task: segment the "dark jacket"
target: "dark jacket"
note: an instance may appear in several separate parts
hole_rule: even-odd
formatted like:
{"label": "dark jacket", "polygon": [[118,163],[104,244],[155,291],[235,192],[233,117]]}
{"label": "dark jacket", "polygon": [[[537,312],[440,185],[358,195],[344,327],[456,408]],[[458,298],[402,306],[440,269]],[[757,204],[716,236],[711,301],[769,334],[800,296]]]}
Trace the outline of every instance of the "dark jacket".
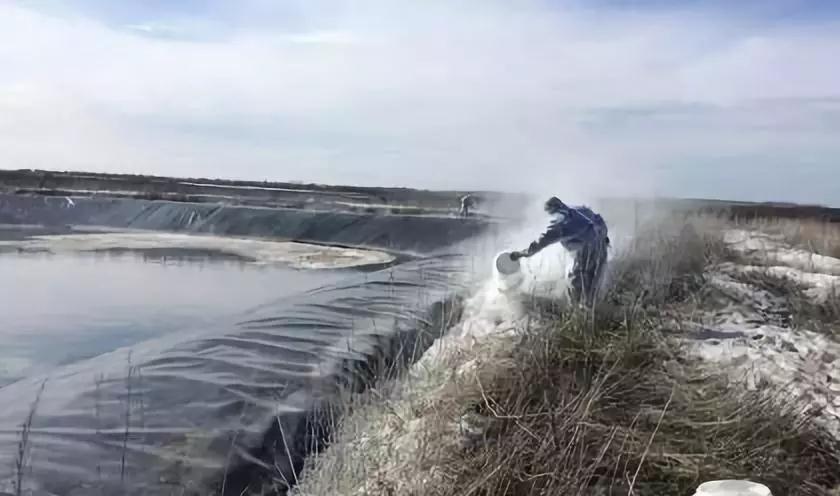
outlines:
{"label": "dark jacket", "polygon": [[586,206],[568,207],[552,213],[552,219],[548,228],[537,240],[530,245],[527,251],[527,255],[533,255],[552,244],[560,242],[567,251],[577,252],[587,245],[602,241],[609,245],[607,226],[603,218]]}

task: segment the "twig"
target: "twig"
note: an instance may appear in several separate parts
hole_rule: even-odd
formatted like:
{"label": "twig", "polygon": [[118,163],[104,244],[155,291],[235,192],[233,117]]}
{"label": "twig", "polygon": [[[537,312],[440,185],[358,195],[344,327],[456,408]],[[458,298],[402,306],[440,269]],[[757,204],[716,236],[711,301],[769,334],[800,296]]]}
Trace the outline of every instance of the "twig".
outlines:
{"label": "twig", "polygon": [[648,441],[644,452],[628,489],[628,495],[632,495],[635,484],[644,462],[652,445],[654,439],[658,432],[662,422],[673,399],[676,387],[677,386],[673,386],[669,398],[664,407],[661,413],[656,426]]}

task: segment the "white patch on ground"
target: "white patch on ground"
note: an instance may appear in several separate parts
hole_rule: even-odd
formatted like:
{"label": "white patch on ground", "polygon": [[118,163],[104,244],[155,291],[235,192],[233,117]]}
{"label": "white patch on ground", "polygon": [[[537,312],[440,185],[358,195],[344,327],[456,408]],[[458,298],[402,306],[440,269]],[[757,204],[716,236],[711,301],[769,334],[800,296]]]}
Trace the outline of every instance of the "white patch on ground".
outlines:
{"label": "white patch on ground", "polygon": [[525,316],[525,312],[519,299],[519,293],[501,292],[494,281],[487,281],[475,295],[466,302],[462,321],[449,330],[443,337],[439,338],[417,363],[413,370],[420,370],[435,366],[437,362],[447,361],[452,358],[474,350],[483,339],[506,339],[515,336],[515,330]]}
{"label": "white patch on ground", "polygon": [[730,247],[740,254],[750,259],[754,259],[764,264],[776,264],[813,273],[840,275],[840,259],[822,255],[798,248],[792,247],[784,243],[782,237],[753,231],[741,230],[730,230],[726,232],[724,240]]}
{"label": "white patch on ground", "polygon": [[[805,329],[792,329],[788,324],[789,311],[786,300],[754,285],[737,280],[738,273],[753,274],[760,272],[786,279],[803,287],[807,296],[819,304],[834,296],[839,277],[833,273],[840,261],[829,257],[819,257],[816,264],[803,264],[808,259],[801,250],[787,246],[780,240],[764,234],[741,231],[727,232],[726,241],[752,261],[757,255],[778,265],[764,266],[728,264],[710,268],[706,279],[722,298],[721,305],[717,311],[707,311],[697,324],[682,324],[682,330],[695,339],[689,339],[691,352],[718,368],[726,370],[733,378],[745,380],[748,387],[756,388],[765,383],[790,391],[792,400],[801,401],[804,407],[820,412],[819,419],[840,439],[840,344],[829,335]],[[829,273],[822,273],[814,269],[822,269]]]}
{"label": "white patch on ground", "polygon": [[[313,477],[303,477],[301,483],[290,494],[313,496],[324,494],[347,495],[382,494],[422,494],[432,481],[440,477],[439,463],[481,437],[486,426],[486,420],[472,413],[459,410],[463,405],[482,401],[474,379],[481,363],[492,362],[496,371],[505,374],[506,366],[502,357],[514,347],[520,333],[527,325],[527,315],[520,300],[522,292],[500,291],[493,279],[482,284],[471,298],[466,301],[462,319],[436,341],[383,398],[379,398],[371,405],[345,419],[339,440],[323,454],[316,458]],[[453,397],[458,398],[456,406],[451,403]]]}
{"label": "white patch on ground", "polygon": [[77,252],[165,250],[198,250],[210,253],[229,254],[260,264],[280,264],[299,269],[336,269],[388,263],[394,260],[394,256],[381,251],[336,247],[299,243],[252,239],[151,232],[121,232],[107,233],[37,236],[21,241],[0,241],[0,248],[15,248],[25,251],[58,253]]}
{"label": "white patch on ground", "polygon": [[833,298],[837,298],[840,287],[840,276],[829,274],[806,272],[800,269],[786,266],[774,266],[766,267],[746,265],[738,267],[745,273],[764,273],[779,278],[785,279],[795,284],[803,289],[806,296],[816,303],[824,303]]}

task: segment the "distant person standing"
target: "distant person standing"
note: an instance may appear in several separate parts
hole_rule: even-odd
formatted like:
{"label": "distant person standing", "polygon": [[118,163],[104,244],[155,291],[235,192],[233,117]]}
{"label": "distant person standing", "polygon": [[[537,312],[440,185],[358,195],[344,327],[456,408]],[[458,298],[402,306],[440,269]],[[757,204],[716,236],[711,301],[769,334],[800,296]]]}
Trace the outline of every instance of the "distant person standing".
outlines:
{"label": "distant person standing", "polygon": [[462,217],[470,217],[470,210],[475,208],[477,201],[476,197],[471,194],[467,194],[462,196],[460,200],[460,208],[459,215]]}
{"label": "distant person standing", "polygon": [[553,217],[549,226],[539,239],[531,243],[526,251],[512,253],[511,258],[516,259],[532,256],[548,246],[558,242],[568,251],[574,255],[574,264],[569,277],[571,283],[570,296],[573,303],[589,306],[593,304],[603,276],[606,263],[609,244],[608,229],[603,218],[586,206],[569,207],[556,197],[552,197],[545,203],[545,211]]}

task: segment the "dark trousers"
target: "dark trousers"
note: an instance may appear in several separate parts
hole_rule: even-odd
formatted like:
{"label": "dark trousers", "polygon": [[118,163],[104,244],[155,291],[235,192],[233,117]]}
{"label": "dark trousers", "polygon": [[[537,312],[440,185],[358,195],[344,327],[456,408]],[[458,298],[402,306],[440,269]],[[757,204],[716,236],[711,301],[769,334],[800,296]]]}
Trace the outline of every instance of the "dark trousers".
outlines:
{"label": "dark trousers", "polygon": [[605,269],[607,257],[607,244],[605,240],[600,239],[586,244],[575,253],[574,265],[569,275],[570,283],[569,294],[573,304],[582,304],[589,307],[594,303]]}

